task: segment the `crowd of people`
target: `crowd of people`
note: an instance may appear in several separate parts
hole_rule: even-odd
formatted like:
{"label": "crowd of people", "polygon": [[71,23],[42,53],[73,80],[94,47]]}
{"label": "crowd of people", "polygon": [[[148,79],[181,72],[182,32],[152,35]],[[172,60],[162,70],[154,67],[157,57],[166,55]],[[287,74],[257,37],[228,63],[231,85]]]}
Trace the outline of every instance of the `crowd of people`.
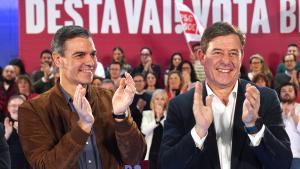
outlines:
{"label": "crowd of people", "polygon": [[[119,90],[120,86],[124,86],[124,82],[123,78],[128,76],[126,72],[130,73],[135,85],[135,91],[131,105],[129,106],[131,117],[146,140],[147,148],[146,154],[143,160],[149,160],[149,169],[158,169],[158,158],[165,126],[165,122],[168,116],[168,111],[169,103],[174,97],[187,93],[195,88],[199,88],[197,81],[207,84],[206,77],[210,78],[211,75],[206,75],[202,60],[199,60],[201,53],[201,42],[192,44],[192,52],[189,60],[185,60],[181,53],[175,52],[168,58],[170,61],[167,69],[163,71],[158,64],[153,63],[152,56],[152,50],[148,47],[144,47],[139,50],[140,54],[140,64],[135,67],[126,62],[125,51],[120,47],[116,47],[112,49],[112,62],[108,65],[104,65],[105,69],[105,77],[94,74],[91,85],[100,89],[104,88],[114,92]],[[0,122],[4,124],[5,131],[4,135],[9,148],[12,169],[30,169],[30,164],[26,159],[22,149],[18,134],[18,108],[25,100],[34,100],[54,87],[60,80],[60,67],[55,65],[52,56],[54,51],[46,49],[40,53],[40,68],[29,74],[26,70],[22,60],[18,58],[12,60],[1,70],[0,87]],[[252,81],[253,85],[275,89],[279,97],[282,111],[282,118],[285,125],[285,129],[290,139],[295,166],[299,166],[300,154],[300,94],[298,95],[300,88],[300,50],[297,44],[292,43],[287,46],[287,50],[282,52],[282,63],[278,65],[276,72],[272,73],[264,58],[259,52],[254,54],[249,57],[249,72],[238,73],[239,78]],[[164,152],[161,154],[166,156],[165,160],[171,162]],[[179,106],[172,103],[173,108]],[[171,140],[175,148],[175,140]],[[168,166],[166,161],[163,165]],[[166,145],[162,148],[166,150]]]}

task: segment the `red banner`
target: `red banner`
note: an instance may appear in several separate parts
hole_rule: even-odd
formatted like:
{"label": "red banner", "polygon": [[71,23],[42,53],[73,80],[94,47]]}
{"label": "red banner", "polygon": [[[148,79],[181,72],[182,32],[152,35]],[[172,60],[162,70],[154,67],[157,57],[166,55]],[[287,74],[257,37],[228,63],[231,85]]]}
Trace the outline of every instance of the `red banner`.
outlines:
{"label": "red banner", "polygon": [[[174,0],[19,0],[20,16],[20,56],[24,61],[29,72],[39,67],[39,54],[42,49],[49,48],[53,34],[64,25],[80,25],[85,27],[92,32],[94,41],[96,45],[99,60],[106,66],[111,60],[112,48],[116,46],[120,46],[124,49],[127,62],[134,66],[138,65],[140,58],[139,53],[139,49],[144,46],[149,46],[153,51],[153,57],[154,63],[160,64],[163,69],[167,66],[170,56],[173,52],[182,52],[185,58],[189,59],[189,51],[187,47],[180,22],[180,18],[175,6]],[[260,53],[265,57],[267,62],[271,67],[274,70],[284,54],[289,43],[296,43],[300,46],[300,40],[299,36],[300,28],[300,0],[192,0],[177,0],[188,5],[204,26],[210,25],[215,22],[220,21],[224,21],[232,23],[240,27],[247,35],[245,51],[244,65],[248,68],[248,60],[249,56],[255,53]]]}

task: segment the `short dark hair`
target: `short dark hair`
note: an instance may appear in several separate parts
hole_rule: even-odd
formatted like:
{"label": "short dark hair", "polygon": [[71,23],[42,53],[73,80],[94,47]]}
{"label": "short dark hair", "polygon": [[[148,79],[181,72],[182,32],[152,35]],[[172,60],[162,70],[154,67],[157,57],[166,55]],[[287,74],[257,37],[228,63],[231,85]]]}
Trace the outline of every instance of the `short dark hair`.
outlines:
{"label": "short dark hair", "polygon": [[293,54],[285,54],[282,59],[283,64],[285,62],[285,58],[290,55],[293,55],[294,61],[297,61],[297,56]]}
{"label": "short dark hair", "polygon": [[292,86],[294,90],[296,98],[298,93],[297,94],[298,89],[297,91],[297,86],[293,83],[288,82],[283,84],[279,87],[278,92],[278,94],[281,101],[280,92],[281,94],[281,89],[286,86]]}
{"label": "short dark hair", "polygon": [[152,50],[148,47],[142,47],[140,50],[140,54],[142,51],[143,50],[145,49],[149,51],[150,55],[152,55]]}
{"label": "short dark hair", "polygon": [[40,54],[40,57],[41,59],[44,53],[48,53],[48,54],[52,55],[52,51],[48,49],[43,49],[45,50],[42,50]]}
{"label": "short dark hair", "polygon": [[62,56],[64,56],[64,46],[66,41],[77,37],[83,37],[87,38],[91,37],[91,33],[86,29],[82,27],[78,26],[74,26],[73,25],[69,26],[65,26],[59,29],[55,34],[53,38],[51,43],[52,51],[55,52],[59,53]]}
{"label": "short dark hair", "polygon": [[204,32],[200,43],[201,49],[204,54],[206,53],[208,47],[208,43],[215,38],[220,36],[224,36],[233,34],[238,36],[239,37],[242,49],[242,53],[243,52],[243,48],[245,44],[245,34],[242,33],[239,29],[239,28],[232,25],[228,23],[224,22],[216,22],[211,26],[207,28]]}
{"label": "short dark hair", "polygon": [[287,45],[289,46],[287,47],[294,47],[299,48],[297,44],[295,43],[291,43]]}
{"label": "short dark hair", "polygon": [[115,65],[119,65],[120,67],[120,71],[122,68],[122,67],[120,62],[112,61],[109,67],[113,64]]}

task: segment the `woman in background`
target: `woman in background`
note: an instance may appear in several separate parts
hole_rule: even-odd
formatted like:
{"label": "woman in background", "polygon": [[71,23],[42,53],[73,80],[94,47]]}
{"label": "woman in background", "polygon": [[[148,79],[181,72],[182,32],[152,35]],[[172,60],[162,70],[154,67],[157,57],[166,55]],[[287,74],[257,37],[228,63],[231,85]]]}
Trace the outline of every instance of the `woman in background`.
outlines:
{"label": "woman in background", "polygon": [[166,118],[167,113],[168,97],[166,91],[162,89],[158,89],[154,91],[154,92],[151,99],[150,106],[151,110],[147,110],[142,113],[143,114],[141,126],[141,132],[145,135],[145,139],[147,144],[147,150],[145,158],[145,160],[149,160],[149,169],[157,169],[158,164],[157,166],[158,155],[162,138],[164,122]]}

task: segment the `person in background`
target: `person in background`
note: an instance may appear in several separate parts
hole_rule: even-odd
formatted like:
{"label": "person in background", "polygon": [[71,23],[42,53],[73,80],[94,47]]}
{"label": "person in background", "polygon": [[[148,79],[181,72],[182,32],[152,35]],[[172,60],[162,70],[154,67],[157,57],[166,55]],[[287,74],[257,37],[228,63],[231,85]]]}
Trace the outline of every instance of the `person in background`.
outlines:
{"label": "person in background", "polygon": [[98,76],[94,75],[93,78],[92,83],[91,81],[91,85],[95,86],[93,87],[101,88],[102,83],[104,79]]}
{"label": "person in background", "polygon": [[9,117],[6,117],[5,122],[4,120],[5,132],[5,139],[6,139],[9,146],[9,149],[11,161],[11,169],[30,169],[29,163],[26,159],[20,143],[18,132],[18,119],[19,107],[25,100],[23,96],[19,95],[14,95],[9,98],[8,105]]}
{"label": "person in background", "polygon": [[164,123],[165,120],[167,115],[168,97],[165,90],[161,89],[158,89],[154,91],[154,92],[151,99],[150,106],[151,110],[147,110],[142,113],[143,114],[141,126],[141,132],[145,135],[145,139],[147,144],[147,150],[146,155],[144,160],[149,160],[149,169],[157,169],[158,167],[157,163],[158,161],[158,157],[160,146],[160,145],[162,138]]}
{"label": "person in background", "polygon": [[115,93],[108,90],[96,88],[90,85],[97,66],[97,52],[90,32],[85,28],[78,26],[64,26],[57,31],[54,36],[51,44],[53,53],[52,56],[54,62],[59,69],[60,79],[58,83],[47,92],[34,99],[27,101],[20,106],[18,122],[19,122],[19,134],[23,150],[28,161],[33,168],[62,169],[123,169],[126,164],[135,165],[141,161],[146,150],[146,145],[143,136],[133,121],[128,108],[132,101],[135,92],[134,81],[130,75],[126,73]]}
{"label": "person in background", "polygon": [[265,87],[261,88],[253,85],[248,81],[239,79],[240,73],[240,69],[244,55],[245,36],[239,29],[228,23],[222,22],[217,22],[206,28],[201,38],[201,51],[197,52],[200,61],[204,67],[206,78],[205,83],[196,82],[195,88],[187,92],[172,99],[169,104],[162,141],[160,149],[159,164],[160,169],[177,169],[189,168],[214,169],[218,168],[227,169],[288,169],[291,163],[292,157],[288,135],[284,129],[281,114],[281,110],[279,100],[275,91]]}
{"label": "person in background", "polygon": [[5,136],[5,130],[3,125],[0,121],[0,168],[3,169],[11,169],[11,163],[9,151],[9,147],[6,141]]}
{"label": "person in background", "polygon": [[148,47],[144,47],[140,49],[140,64],[136,67],[135,67],[131,73],[133,76],[138,73],[140,73],[144,75],[144,76],[149,72],[153,72],[156,76],[159,82],[160,80],[160,76],[161,70],[159,65],[155,64],[153,64],[152,55],[152,50]]}
{"label": "person in background", "polygon": [[108,78],[112,80],[114,83],[117,89],[119,86],[119,85],[121,78],[121,64],[118,62],[112,62],[110,65],[109,70],[109,74]]}
{"label": "person in background", "polygon": [[176,70],[174,71],[170,71],[169,73],[167,82],[168,82],[165,89],[167,93],[169,100],[170,100],[176,96],[182,93],[183,93],[182,89],[184,81],[183,80],[183,76],[182,78],[181,72],[180,72]]}
{"label": "person in background", "polygon": [[27,101],[28,100],[29,100],[37,96],[38,96],[38,94],[34,92],[32,84],[30,79],[29,76],[25,75],[19,75],[16,80],[17,92],[17,93],[25,96]]}
{"label": "person in background", "polygon": [[116,87],[114,83],[111,79],[105,79],[102,81],[101,88],[113,91],[116,91]]}
{"label": "person in background", "polygon": [[271,87],[270,85],[269,87],[268,78],[265,74],[261,73],[256,74],[253,78],[252,81],[252,82],[256,84],[258,86],[263,87],[267,87],[271,88]]}
{"label": "person in background", "polygon": [[[126,61],[123,49],[120,47],[114,47],[112,51],[113,53],[112,59],[112,63],[116,62],[119,63],[120,63],[121,67],[121,71],[120,75],[122,76],[126,73],[125,72],[131,73],[132,69],[132,66],[126,62]],[[108,66],[106,70],[107,73],[106,77],[110,76],[109,75],[109,70],[110,66]]]}
{"label": "person in background", "polygon": [[299,121],[300,117],[300,104],[295,102],[295,100],[297,96],[297,89],[295,85],[291,83],[286,83],[281,86],[279,90],[279,97],[281,102],[282,110],[283,110],[282,115],[283,121],[285,125],[285,129],[290,139],[291,145],[291,149],[293,154],[293,158],[292,163],[290,169],[299,169],[300,167],[300,125]]}
{"label": "person in background", "polygon": [[[40,62],[41,66],[39,70],[37,70],[33,71],[31,75],[31,79],[33,84],[37,81],[44,77],[45,75],[44,76],[45,71],[43,70],[45,66],[44,63],[47,62],[49,63],[49,72],[52,72],[53,67],[52,52],[52,51],[48,49],[45,49],[41,51],[40,56]],[[46,72],[48,72],[47,69]]]}
{"label": "person in background", "polygon": [[146,85],[145,88],[146,92],[147,92],[152,95],[152,94],[155,90],[159,88],[159,86],[157,78],[154,73],[150,72],[148,72],[145,77],[146,81]]}
{"label": "person in background", "polygon": [[164,74],[164,83],[165,87],[167,85],[168,73],[173,70],[178,70],[178,67],[179,65],[183,60],[182,54],[178,52],[176,52],[172,54],[169,62],[169,65]]}
{"label": "person in background", "polygon": [[200,61],[199,60],[197,56],[198,54],[199,49],[201,52],[200,48],[200,44],[201,43],[197,42],[193,44],[192,45],[192,52],[194,52],[190,54],[191,63],[192,63],[195,70],[196,76],[197,74],[197,79],[201,82],[203,82],[204,81],[206,76],[205,75],[204,68]]}
{"label": "person in background", "polygon": [[3,122],[5,117],[8,115],[7,106],[8,99],[13,95],[17,94],[15,81],[16,75],[14,67],[11,65],[6,65],[3,70],[2,75],[2,80],[0,83],[0,122]]}
{"label": "person in background", "polygon": [[[299,59],[299,48],[297,44],[295,43],[289,43],[287,49],[286,54],[291,54],[296,56],[296,60],[297,60],[296,64],[296,68],[295,68],[298,72],[300,69],[300,62],[298,61]],[[282,63],[280,63],[277,67],[277,69],[276,74],[285,73],[286,69],[284,62]]]}
{"label": "person in background", "polygon": [[13,66],[15,70],[16,76],[23,75],[27,75],[26,71],[25,66],[22,60],[18,58],[14,58],[16,59],[13,59],[9,62],[10,63],[8,64]]}
{"label": "person in background", "polygon": [[55,72],[58,68],[53,68],[52,69],[51,64],[53,64],[47,61],[44,61],[41,65],[42,68],[41,69],[43,73],[43,77],[42,77],[38,80],[33,83],[33,87],[35,91],[39,94],[41,94],[47,91],[54,86],[55,82],[55,76],[54,78]]}
{"label": "person in background", "polygon": [[146,92],[145,87],[145,79],[143,74],[139,73],[138,73],[133,76],[133,79],[135,83],[136,92],[134,96],[132,104],[130,105],[130,109],[133,119],[136,123],[139,128],[140,129],[142,117],[142,112],[145,110],[150,110],[150,106],[151,96],[150,94]]}
{"label": "person in background", "polygon": [[181,73],[183,78],[184,84],[183,82],[182,92],[186,92],[187,91],[193,87],[195,82],[198,81],[194,68],[191,62],[187,61],[183,61],[178,67],[178,69]]}
{"label": "person in background", "polygon": [[267,86],[271,87],[272,85],[273,80],[273,76],[270,70],[263,57],[259,54],[255,54],[251,56],[249,60],[250,67],[250,71],[248,73],[248,78],[252,81],[254,76],[259,73],[265,74],[267,78]]}
{"label": "person in background", "polygon": [[283,57],[283,60],[286,70],[284,73],[279,73],[275,76],[274,85],[275,90],[277,90],[278,92],[279,87],[284,84],[290,82],[290,83],[294,83],[297,87],[299,87],[299,83],[297,78],[296,61],[296,56],[292,54],[288,54]]}

